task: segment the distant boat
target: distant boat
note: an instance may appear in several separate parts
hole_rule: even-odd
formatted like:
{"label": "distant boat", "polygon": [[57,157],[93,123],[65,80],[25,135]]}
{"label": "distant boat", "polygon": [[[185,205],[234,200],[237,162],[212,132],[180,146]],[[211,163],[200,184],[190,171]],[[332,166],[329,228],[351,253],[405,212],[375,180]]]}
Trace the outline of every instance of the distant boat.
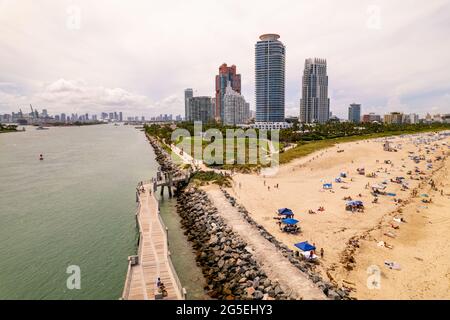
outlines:
{"label": "distant boat", "polygon": [[35,129],[37,130],[47,130],[50,128],[42,127],[44,126],[40,126]]}
{"label": "distant boat", "polygon": [[44,155],[40,154],[39,160],[42,160],[40,161],[44,160],[43,156]]}

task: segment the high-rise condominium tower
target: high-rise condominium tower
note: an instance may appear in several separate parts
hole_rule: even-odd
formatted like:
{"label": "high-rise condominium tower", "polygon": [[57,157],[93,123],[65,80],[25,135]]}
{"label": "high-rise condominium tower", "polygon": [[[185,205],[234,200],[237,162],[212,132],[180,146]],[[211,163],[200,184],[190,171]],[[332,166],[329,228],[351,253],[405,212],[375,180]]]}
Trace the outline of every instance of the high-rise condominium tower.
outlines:
{"label": "high-rise condominium tower", "polygon": [[315,59],[306,59],[304,72],[302,82],[302,97],[300,103],[300,122],[305,123],[326,123],[329,119],[330,111],[328,93],[327,61],[324,59],[313,58]]}
{"label": "high-rise condominium tower", "polygon": [[184,93],[185,101],[185,121],[189,121],[188,119],[190,118],[189,113],[188,103],[188,99],[193,97],[193,89],[189,88],[187,89],[186,89]]}
{"label": "high-rise condominium tower", "polygon": [[223,100],[223,113],[224,115],[222,119],[224,125],[229,125],[233,126],[241,124],[245,124],[249,118],[249,104],[245,100],[243,96],[237,92],[233,90],[229,84],[226,88],[226,91]]}
{"label": "high-rise condominium tower", "polygon": [[226,90],[228,83],[230,83],[232,89],[237,93],[241,93],[241,75],[236,73],[236,67],[237,66],[233,65],[229,68],[225,62],[219,68],[219,73],[220,74],[216,75],[215,82],[216,97],[215,102],[215,119],[223,122],[224,116],[223,101]]}
{"label": "high-rise condominium tower", "polygon": [[285,47],[282,42],[278,40],[280,36],[276,34],[265,34],[260,36],[260,40],[255,44],[255,75],[256,115],[256,122],[284,122],[285,114]]}
{"label": "high-rise condominium tower", "polygon": [[200,96],[196,97],[192,97],[187,99],[188,103],[188,113],[189,117],[185,120],[192,122],[197,121],[201,121],[202,123],[206,123],[210,122],[214,120],[214,111],[212,108],[212,98],[207,96]]}
{"label": "high-rise condominium tower", "polygon": [[349,122],[358,123],[361,121],[361,105],[359,104],[353,103],[352,105],[351,103],[348,109],[348,120]]}

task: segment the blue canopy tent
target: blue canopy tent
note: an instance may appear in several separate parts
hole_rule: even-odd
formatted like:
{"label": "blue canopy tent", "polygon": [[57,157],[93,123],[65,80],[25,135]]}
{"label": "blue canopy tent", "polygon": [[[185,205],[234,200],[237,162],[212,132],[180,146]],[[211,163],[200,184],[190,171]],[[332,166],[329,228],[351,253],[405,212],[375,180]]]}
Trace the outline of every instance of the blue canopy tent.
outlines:
{"label": "blue canopy tent", "polygon": [[354,201],[349,201],[345,204],[348,206],[363,206],[363,202],[358,200],[352,200]]}
{"label": "blue canopy tent", "polygon": [[332,189],[332,183],[326,183],[324,184],[323,185],[323,189]]}
{"label": "blue canopy tent", "polygon": [[396,196],[396,194],[394,193],[387,193],[388,196]]}
{"label": "blue canopy tent", "polygon": [[303,251],[307,251],[316,250],[316,247],[310,244],[306,241],[304,242],[302,242],[295,244],[295,248],[296,247]]}
{"label": "blue canopy tent", "polygon": [[280,208],[282,209],[278,209],[278,214],[281,215],[289,215],[287,216],[293,215],[293,211],[291,209],[285,208]]}
{"label": "blue canopy tent", "polygon": [[285,218],[287,219],[283,219],[282,222],[285,224],[290,225],[294,225],[298,223],[299,221],[295,219],[291,218]]}

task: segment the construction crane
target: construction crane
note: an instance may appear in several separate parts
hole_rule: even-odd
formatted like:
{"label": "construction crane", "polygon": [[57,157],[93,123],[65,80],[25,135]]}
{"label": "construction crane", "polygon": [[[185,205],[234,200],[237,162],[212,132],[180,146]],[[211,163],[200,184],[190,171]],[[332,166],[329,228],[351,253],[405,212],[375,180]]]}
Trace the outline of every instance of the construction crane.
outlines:
{"label": "construction crane", "polygon": [[33,109],[32,105],[30,103],[31,113],[31,117],[33,118],[37,118],[35,119],[39,118],[39,114],[37,109]]}

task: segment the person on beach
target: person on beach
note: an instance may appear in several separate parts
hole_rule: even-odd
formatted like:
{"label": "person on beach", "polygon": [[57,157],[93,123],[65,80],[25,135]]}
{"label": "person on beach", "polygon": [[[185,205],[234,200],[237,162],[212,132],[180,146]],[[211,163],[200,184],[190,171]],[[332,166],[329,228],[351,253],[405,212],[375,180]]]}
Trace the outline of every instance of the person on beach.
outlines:
{"label": "person on beach", "polygon": [[320,250],[320,255],[322,259],[324,256],[324,250],[322,247]]}

